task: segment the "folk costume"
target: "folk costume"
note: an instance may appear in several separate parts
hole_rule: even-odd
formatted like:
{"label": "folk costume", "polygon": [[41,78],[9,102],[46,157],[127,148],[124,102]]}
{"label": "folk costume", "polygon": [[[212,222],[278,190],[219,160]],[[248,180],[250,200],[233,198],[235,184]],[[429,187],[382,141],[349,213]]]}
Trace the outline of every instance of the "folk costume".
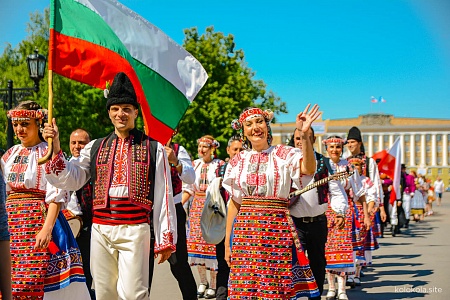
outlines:
{"label": "folk costume", "polygon": [[[320,294],[322,294],[325,280],[326,266],[325,247],[327,240],[328,233],[326,212],[329,205],[335,214],[329,217],[334,219],[336,215],[344,215],[348,207],[347,199],[344,188],[340,181],[333,180],[324,185],[306,192],[301,195],[299,200],[290,207],[290,213],[295,224],[303,248],[307,254],[313,274],[318,286]],[[316,152],[316,174],[312,175],[303,175],[300,180],[303,187],[329,176],[327,158]],[[320,299],[319,295],[316,299]]]}
{"label": "folk costume", "polygon": [[[355,259],[354,249],[354,244],[358,229],[356,228],[354,198],[359,198],[363,193],[362,188],[358,189],[356,186],[355,182],[360,181],[359,177],[355,172],[345,183],[344,187],[346,192],[345,196],[347,199],[349,208],[346,212],[345,217],[345,225],[343,229],[337,228],[333,222],[335,214],[330,207],[327,211],[327,216],[329,220],[328,225],[328,238],[326,246],[327,272],[343,276],[353,274],[355,271],[355,267],[354,263]],[[347,170],[349,164],[346,159],[341,159],[337,164],[330,160],[331,174]]]}
{"label": "folk costume", "polygon": [[228,165],[222,185],[230,194],[233,200],[241,206],[234,221],[231,240],[231,268],[229,280],[229,299],[297,299],[304,296],[309,297],[315,297],[320,296],[313,274],[309,266],[309,262],[304,253],[288,208],[289,201],[288,197],[293,182],[300,188],[302,152],[298,149],[283,145],[272,146],[259,152],[254,150],[250,150],[251,145],[242,132],[242,123],[252,118],[263,116],[268,128],[268,145],[271,141],[270,123],[273,113],[256,108],[251,108],[243,112],[238,120],[233,121],[232,125],[233,129],[240,129],[244,148],[249,149],[236,154]]}
{"label": "folk costume", "polygon": [[[339,299],[347,299],[345,288],[346,284],[346,277],[355,273],[355,259],[356,257],[355,246],[359,241],[359,222],[357,222],[355,211],[355,201],[364,194],[364,192],[358,172],[354,172],[352,176],[345,181],[344,186],[345,191],[344,195],[347,199],[349,208],[345,214],[345,219],[343,228],[339,228],[334,222],[334,213],[330,208],[327,210],[328,224],[328,237],[325,252],[327,263],[326,269],[329,288],[327,295],[327,299],[336,297]],[[330,159],[328,161],[330,174],[349,170],[349,164],[347,160],[340,158],[337,163]],[[339,137],[331,137],[323,141],[324,145],[337,144],[344,145],[346,141]],[[336,276],[338,283],[338,289],[336,292],[335,283]]]}
{"label": "folk costume", "polygon": [[[160,143],[152,140],[142,132],[134,128],[129,131],[128,138],[119,138],[114,131],[103,139],[93,140],[82,149],[78,160],[67,161],[61,152],[46,164],[46,178],[57,186],[72,190],[78,190],[90,179],[93,185],[93,220],[91,240],[91,269],[97,300],[126,299],[149,299],[149,289],[150,222],[153,222],[155,237],[155,254],[167,248],[175,251],[176,231],[176,216],[171,187],[170,168],[164,148]],[[124,73],[118,73],[115,77],[108,95],[107,108],[115,104],[133,104],[137,109],[136,95],[130,80]]]}
{"label": "folk costume", "polygon": [[[219,171],[224,162],[219,159],[214,159],[206,163],[202,158],[194,160],[193,165],[195,173],[195,183],[190,185],[185,186],[184,190],[194,196],[189,212],[189,234],[187,240],[187,245],[189,262],[191,266],[198,266],[198,270],[201,283],[198,290],[199,297],[208,292],[215,295],[216,283],[216,278],[218,267],[215,244],[209,244],[203,239],[201,227],[201,217],[206,199],[206,191],[213,180],[219,176]],[[204,137],[197,140],[198,144],[204,143],[207,146],[216,148],[220,145],[216,140],[212,140]],[[210,283],[208,283],[206,276],[206,270],[210,270]]]}
{"label": "folk costume", "polygon": [[189,219],[189,226],[190,230],[187,244],[188,244],[189,261],[191,266],[200,265],[205,265],[210,270],[217,270],[217,263],[215,249],[215,245],[206,243],[203,239],[200,224],[200,220],[206,196],[206,190],[210,182],[217,177],[220,166],[225,163],[219,159],[214,159],[209,163],[204,163],[202,158],[194,161],[194,168],[196,176],[196,181],[194,185],[185,187],[185,191],[193,192],[194,198],[191,205]]}
{"label": "folk costume", "polygon": [[241,205],[240,210],[235,220],[233,232],[232,247],[232,259],[229,283],[229,294],[230,298],[295,299],[304,296],[315,297],[320,295],[306,257],[303,251],[288,209],[288,197],[292,180],[300,187],[300,161],[303,153],[298,149],[282,145],[277,145],[261,152],[251,150],[242,152],[236,155],[230,162],[225,175],[223,186],[232,196],[233,200]]}
{"label": "folk costume", "polygon": [[[372,264],[372,251],[376,250],[379,246],[376,240],[376,232],[378,232],[375,228],[376,225],[375,214],[370,215],[371,225],[368,229],[362,226],[359,234],[361,242],[360,246],[356,251],[356,268],[355,281],[360,283],[359,275],[360,275],[361,266],[364,266]],[[364,190],[365,198],[367,204],[373,203],[373,208],[378,208],[381,204],[381,200],[377,196],[377,188],[369,178],[362,174],[360,178]],[[356,205],[356,215],[359,223],[364,225],[364,213],[362,204],[358,202]],[[348,158],[349,163],[358,162],[364,169],[365,161],[357,157]]]}
{"label": "folk costume", "polygon": [[[43,142],[33,147],[25,147],[21,145],[15,145],[6,152],[1,159],[1,167],[3,171],[3,179],[6,183],[7,198],[6,207],[11,238],[12,289],[13,299],[43,299],[45,294],[46,299],[90,299],[85,283],[80,252],[74,237],[66,220],[60,211],[52,231],[52,241],[47,249],[34,249],[36,238],[45,221],[49,202],[64,203],[68,201],[68,193],[51,185],[44,176],[44,166],[38,166],[38,159],[44,156],[47,150],[47,143]],[[21,116],[30,119],[30,113],[26,117],[24,113],[37,111],[16,110],[8,113],[12,119]]]}

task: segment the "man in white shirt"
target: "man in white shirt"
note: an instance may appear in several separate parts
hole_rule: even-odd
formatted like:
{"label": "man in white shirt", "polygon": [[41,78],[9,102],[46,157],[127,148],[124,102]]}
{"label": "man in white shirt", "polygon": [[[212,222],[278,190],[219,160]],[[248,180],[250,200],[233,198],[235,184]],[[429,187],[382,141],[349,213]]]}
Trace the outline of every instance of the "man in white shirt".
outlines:
{"label": "man in white shirt", "polygon": [[[336,212],[336,218],[335,223],[339,226],[344,223],[344,218],[348,205],[345,189],[339,181],[333,180],[328,182],[328,193],[325,186],[316,188],[302,194],[297,202],[290,207],[290,212],[297,229],[298,235],[303,248],[307,252],[310,265],[321,295],[322,294],[325,277],[326,258],[325,257],[325,245],[327,241],[328,228],[327,227],[327,218],[325,214],[328,207],[328,203],[322,201],[329,196],[331,208]],[[303,175],[301,179],[301,183],[304,187],[316,181],[318,175],[322,174],[326,177],[328,174],[322,154],[316,153],[317,173],[314,175]],[[296,129],[289,145],[302,149],[300,134]],[[315,137],[312,129],[309,136],[313,145],[315,141]],[[319,300],[321,296],[314,298],[309,298]]]}
{"label": "man in white shirt", "polygon": [[444,192],[444,184],[441,178],[439,177],[437,177],[437,178],[433,185],[437,200],[437,205],[440,206],[442,197],[442,193]]}
{"label": "man in white shirt", "polygon": [[[92,186],[89,180],[80,190],[72,192],[70,199],[67,205],[67,209],[75,215],[81,217],[82,221],[82,227],[76,239],[78,246],[79,246],[83,262],[83,269],[86,279],[86,284],[90,293],[91,299],[95,299],[95,294],[92,288],[92,276],[90,270],[90,250],[91,238],[92,216]],[[71,159],[78,159],[80,155],[80,151],[91,141],[91,136],[87,131],[81,128],[77,128],[70,134],[69,146],[72,157]]]}

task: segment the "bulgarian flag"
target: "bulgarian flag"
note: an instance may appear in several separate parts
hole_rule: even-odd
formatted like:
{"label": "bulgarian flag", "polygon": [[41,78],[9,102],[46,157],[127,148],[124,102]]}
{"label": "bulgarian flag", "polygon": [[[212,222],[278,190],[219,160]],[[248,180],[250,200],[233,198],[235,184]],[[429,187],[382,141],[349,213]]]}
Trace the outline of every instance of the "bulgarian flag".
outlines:
{"label": "bulgarian flag", "polygon": [[392,146],[378,163],[378,168],[380,172],[385,174],[391,178],[393,182],[393,188],[390,194],[390,203],[393,204],[395,200],[402,198],[400,187],[401,171],[401,149],[400,138],[398,137],[395,141]]}
{"label": "bulgarian flag", "polygon": [[118,72],[125,72],[133,84],[143,114],[146,133],[163,144],[167,142],[192,101],[206,82],[208,75],[200,63],[195,58],[156,27],[140,16],[115,0],[51,0],[50,21],[49,69],[63,76],[104,90],[107,82],[111,83]]}

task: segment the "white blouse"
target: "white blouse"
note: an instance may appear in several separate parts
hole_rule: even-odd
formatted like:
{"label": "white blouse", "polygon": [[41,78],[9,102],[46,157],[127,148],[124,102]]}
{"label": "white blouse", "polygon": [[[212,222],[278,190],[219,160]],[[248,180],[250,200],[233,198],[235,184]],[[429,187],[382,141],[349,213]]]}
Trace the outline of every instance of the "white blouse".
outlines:
{"label": "white blouse", "polygon": [[300,149],[295,148],[283,145],[272,146],[265,150],[258,152],[253,150],[243,151],[233,157],[227,167],[222,185],[232,196],[233,200],[240,204],[242,203],[242,198],[246,196],[272,197],[281,198],[287,198],[290,192],[292,181],[298,186],[301,186],[299,181],[301,161],[303,155]]}
{"label": "white blouse", "polygon": [[6,184],[6,189],[7,193],[22,190],[33,189],[46,192],[45,201],[47,203],[55,202],[60,203],[67,203],[69,199],[69,193],[65,190],[57,188],[49,183],[44,175],[45,173],[45,164],[39,166],[37,161],[47,153],[47,142],[42,142],[34,147],[25,147],[21,145],[16,145],[10,148],[1,158],[1,167],[3,171],[3,177]]}

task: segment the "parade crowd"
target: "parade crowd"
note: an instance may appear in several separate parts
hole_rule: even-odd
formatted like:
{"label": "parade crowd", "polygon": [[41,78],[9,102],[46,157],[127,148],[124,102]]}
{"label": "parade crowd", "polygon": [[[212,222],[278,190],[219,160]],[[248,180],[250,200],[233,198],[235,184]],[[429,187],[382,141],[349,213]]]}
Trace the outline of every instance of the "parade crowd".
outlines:
{"label": "parade crowd", "polygon": [[[247,108],[230,124],[237,133],[228,140],[226,161],[217,158],[214,151],[221,145],[208,133],[198,138],[198,158],[194,160],[183,146],[169,140],[164,146],[134,127],[139,108],[134,88],[126,74],[118,73],[111,84],[105,107],[115,129],[107,137],[92,140],[89,132],[78,127],[70,136],[70,159],[61,151],[57,121],[47,119],[47,111],[33,101],[24,101],[8,112],[15,134],[21,143],[10,148],[1,156],[0,247],[0,299],[85,299],[114,300],[149,299],[155,260],[159,263],[167,262],[185,300],[204,299],[322,299],[351,299],[351,289],[363,285],[363,270],[377,257],[373,254],[379,247],[378,240],[389,230],[393,236],[405,233],[411,222],[420,222],[433,215],[433,205],[440,205],[445,186],[439,177],[434,182],[402,165],[400,183],[401,194],[391,201],[394,180],[378,170],[377,161],[365,154],[361,131],[356,127],[349,128],[347,136],[328,136],[323,140],[326,156],[314,151],[315,135],[311,125],[320,115],[318,105],[308,105],[297,116],[289,145],[273,145],[270,124],[274,113],[254,107]],[[41,160],[50,150],[52,158],[44,164]],[[48,147],[47,140],[52,139],[52,147]],[[196,282],[195,271],[200,279]]]}

